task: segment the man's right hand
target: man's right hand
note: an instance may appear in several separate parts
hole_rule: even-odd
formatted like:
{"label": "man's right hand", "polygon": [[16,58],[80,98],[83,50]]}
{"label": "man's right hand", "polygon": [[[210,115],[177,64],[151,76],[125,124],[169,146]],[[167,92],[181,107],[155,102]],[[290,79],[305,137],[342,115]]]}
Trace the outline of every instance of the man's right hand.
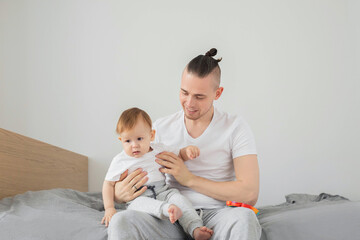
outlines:
{"label": "man's right hand", "polygon": [[[128,202],[134,199],[139,196],[146,191],[147,187],[146,186],[142,187],[148,180],[148,177],[144,177],[147,175],[147,172],[141,170],[143,169],[137,169],[137,170],[128,175],[128,170],[126,170],[121,176],[119,180],[115,184],[115,200],[117,203],[121,203]],[[138,192],[137,189],[141,189]]]}

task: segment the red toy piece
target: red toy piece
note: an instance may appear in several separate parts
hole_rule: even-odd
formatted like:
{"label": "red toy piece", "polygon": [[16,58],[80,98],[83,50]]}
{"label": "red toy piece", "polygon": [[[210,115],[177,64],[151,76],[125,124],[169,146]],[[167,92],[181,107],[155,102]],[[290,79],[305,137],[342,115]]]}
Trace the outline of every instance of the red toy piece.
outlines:
{"label": "red toy piece", "polygon": [[241,203],[233,201],[226,201],[226,205],[232,207],[243,207],[248,208],[254,211],[257,216],[259,212],[259,210],[252,206],[244,203]]}

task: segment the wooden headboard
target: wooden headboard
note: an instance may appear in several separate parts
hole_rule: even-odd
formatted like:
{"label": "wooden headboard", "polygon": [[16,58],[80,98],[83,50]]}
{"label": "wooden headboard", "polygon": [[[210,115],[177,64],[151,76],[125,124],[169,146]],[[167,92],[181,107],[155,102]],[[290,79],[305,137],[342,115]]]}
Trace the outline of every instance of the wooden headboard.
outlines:
{"label": "wooden headboard", "polygon": [[5,130],[0,128],[0,199],[29,191],[45,190],[55,188],[69,188],[81,191],[88,191],[88,158],[85,156],[27,137]]}

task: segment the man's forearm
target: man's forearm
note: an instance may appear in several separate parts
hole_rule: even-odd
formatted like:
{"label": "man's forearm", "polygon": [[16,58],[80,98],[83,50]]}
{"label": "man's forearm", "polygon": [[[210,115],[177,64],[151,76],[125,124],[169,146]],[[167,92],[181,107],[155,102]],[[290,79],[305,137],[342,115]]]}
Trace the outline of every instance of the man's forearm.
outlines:
{"label": "man's forearm", "polygon": [[256,204],[258,197],[258,188],[253,184],[240,181],[217,182],[204,178],[198,176],[194,176],[192,180],[189,182],[188,187],[198,192],[218,200],[223,201],[233,201],[240,202],[252,205]]}
{"label": "man's forearm", "polygon": [[159,164],[163,166],[160,170],[160,172],[170,174],[182,185],[192,188],[192,189],[215,199],[223,201],[235,201],[253,205],[257,202],[257,200],[259,189],[259,179],[257,159],[257,155],[247,155],[235,158],[234,163],[235,174],[237,181],[217,182],[194,175],[185,165],[183,161],[179,157],[172,153],[164,152],[157,155],[158,159],[154,160]]}

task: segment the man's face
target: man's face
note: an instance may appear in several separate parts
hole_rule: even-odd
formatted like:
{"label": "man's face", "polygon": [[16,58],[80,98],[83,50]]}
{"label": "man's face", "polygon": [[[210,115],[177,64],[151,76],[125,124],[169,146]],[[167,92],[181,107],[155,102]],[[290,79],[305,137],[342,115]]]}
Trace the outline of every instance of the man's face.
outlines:
{"label": "man's face", "polygon": [[150,151],[150,142],[154,140],[155,135],[155,131],[150,129],[150,126],[141,119],[138,119],[136,124],[132,129],[123,131],[120,135],[120,139],[123,145],[124,150],[127,155],[133,157],[138,158],[142,156]]}
{"label": "man's face", "polygon": [[183,108],[186,118],[192,120],[196,120],[200,119],[205,116],[212,114],[213,101],[219,98],[224,88],[217,88],[216,83],[212,74],[210,74],[203,78],[201,78],[192,73],[188,73],[186,68],[182,76],[180,94],[180,102]]}

